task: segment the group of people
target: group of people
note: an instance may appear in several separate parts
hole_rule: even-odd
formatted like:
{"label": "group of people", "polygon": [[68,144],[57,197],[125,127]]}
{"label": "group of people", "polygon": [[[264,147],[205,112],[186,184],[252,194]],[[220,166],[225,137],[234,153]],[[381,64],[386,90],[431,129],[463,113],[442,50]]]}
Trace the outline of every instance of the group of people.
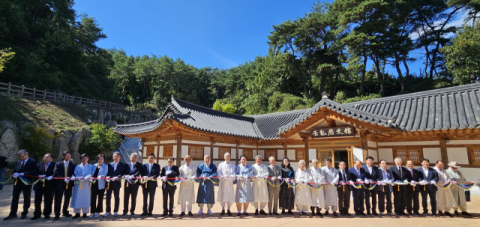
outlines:
{"label": "group of people", "polygon": [[[135,215],[137,194],[140,186],[143,192],[143,211],[141,216],[152,216],[155,195],[159,180],[162,181],[163,203],[163,216],[173,216],[174,198],[175,192],[179,183],[178,204],[181,208],[180,217],[187,215],[192,216],[192,205],[197,202],[199,208],[198,215],[202,215],[206,206],[206,214],[212,215],[211,207],[218,201],[223,209],[220,215],[232,215],[230,208],[235,202],[237,209],[237,216],[248,215],[247,209],[250,204],[255,208],[255,215],[279,215],[279,207],[282,214],[293,214],[292,210],[297,208],[299,215],[306,215],[309,210],[313,216],[329,215],[331,209],[333,216],[349,215],[350,199],[352,195],[355,214],[360,216],[384,214],[399,215],[419,215],[419,193],[422,197],[423,215],[428,215],[427,199],[430,198],[432,216],[452,214],[448,213],[453,208],[456,214],[471,215],[466,211],[465,194],[461,187],[446,189],[441,186],[453,182],[465,182],[465,178],[458,170],[459,166],[455,162],[449,163],[449,170],[444,170],[444,161],[437,161],[435,168],[429,168],[429,159],[422,159],[422,168],[414,169],[413,162],[409,160],[404,168],[401,158],[395,158],[395,165],[388,169],[386,160],[380,160],[379,167],[373,165],[374,158],[368,155],[365,166],[359,159],[355,161],[353,167],[346,169],[346,162],[340,162],[338,169],[334,168],[330,157],[325,160],[326,165],[320,168],[318,160],[313,159],[309,170],[304,160],[299,160],[299,167],[296,171],[291,167],[289,159],[285,156],[280,166],[276,165],[276,157],[269,157],[269,166],[262,163],[263,159],[259,154],[255,158],[255,164],[248,166],[246,155],[241,156],[239,165],[232,164],[229,152],[224,154],[225,161],[216,166],[207,154],[204,158],[204,162],[197,167],[193,166],[191,155],[184,157],[185,164],[180,167],[174,165],[174,158],[168,158],[168,165],[162,168],[156,163],[154,154],[149,154],[147,163],[141,165],[135,153],[130,156],[130,164],[120,163],[120,153],[115,152],[111,164],[105,164],[103,155],[98,155],[96,164],[89,164],[89,157],[85,154],[81,154],[81,163],[77,165],[71,161],[71,154],[67,151],[63,153],[63,161],[53,164],[51,154],[46,154],[38,165],[35,160],[29,158],[27,150],[20,150],[19,155],[21,160],[16,165],[13,174],[15,181],[10,215],[3,220],[16,219],[20,193],[24,196],[22,219],[26,218],[30,205],[31,183],[35,177],[42,180],[32,184],[35,191],[35,212],[32,221],[42,217],[49,219],[52,212],[53,199],[55,196],[54,211],[54,220],[60,219],[60,215],[76,218],[97,217],[103,212],[103,199],[106,192],[106,213],[102,216],[119,215],[120,189],[124,187],[123,210],[122,216]],[[218,183],[218,192],[215,200],[214,183]],[[199,182],[196,199],[194,183]],[[394,196],[394,214],[392,210],[392,192]],[[69,214],[69,207],[73,208],[74,215]],[[112,193],[114,198],[114,205],[112,214]],[[42,211],[42,199],[45,207]]]}

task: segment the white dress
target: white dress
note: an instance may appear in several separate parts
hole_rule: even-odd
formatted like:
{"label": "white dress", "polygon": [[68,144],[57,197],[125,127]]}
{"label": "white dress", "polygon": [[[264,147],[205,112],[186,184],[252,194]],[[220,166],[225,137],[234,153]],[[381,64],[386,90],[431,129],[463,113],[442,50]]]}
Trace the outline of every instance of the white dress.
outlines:
{"label": "white dress", "polygon": [[[75,209],[86,208],[90,207],[90,203],[91,189],[89,188],[90,184],[90,182],[85,180],[81,180],[80,184],[75,184],[72,195],[70,206],[71,207]],[[81,163],[75,167],[74,174],[75,178],[79,178],[93,175],[94,168],[93,165],[87,163],[85,166]],[[81,184],[81,188],[80,190],[80,186]]]}
{"label": "white dress", "polygon": [[455,201],[452,193],[450,189],[445,189],[441,186],[445,186],[450,179],[448,175],[444,170],[442,171],[435,166],[433,169],[437,172],[439,179],[437,183],[437,190],[438,188],[436,195],[437,205],[437,209],[438,211],[442,211],[444,210],[448,212],[452,207],[456,207]]}
{"label": "white dress", "polygon": [[[178,198],[177,204],[181,205],[183,204],[190,205],[195,203],[195,195],[194,180],[188,179],[181,181],[179,189]],[[189,178],[193,176],[196,176],[196,167],[192,164],[191,163],[189,167],[185,164],[179,168],[180,176],[180,178]]]}
{"label": "white dress", "polygon": [[337,206],[337,202],[338,196],[337,188],[334,185],[338,183],[339,177],[338,170],[334,168],[333,167],[329,168],[325,166],[321,168],[326,183],[333,184],[331,185],[325,185],[324,187],[325,201],[325,205],[328,206]]}
{"label": "white dress", "polygon": [[265,202],[265,203],[269,202],[268,190],[267,185],[267,181],[262,177],[268,177],[269,174],[267,166],[263,164],[259,165],[255,163],[252,167],[253,170],[252,175],[254,177],[258,177],[258,179],[253,179],[252,185],[253,193],[253,202]]}
{"label": "white dress", "polygon": [[312,201],[311,190],[305,182],[312,182],[312,177],[309,171],[305,169],[306,170],[297,169],[295,172],[295,181],[297,185],[295,189],[295,203],[297,206],[301,205],[306,206],[310,206],[312,205]]}
{"label": "white dress", "polygon": [[[235,203],[235,192],[233,184],[233,182],[235,175],[235,166],[231,161],[228,165],[226,162],[223,162],[218,165],[217,170],[217,175],[220,179],[218,191],[217,202],[223,203],[224,202],[228,202]],[[229,178],[224,178],[224,177],[228,177]]]}
{"label": "white dress", "polygon": [[[315,206],[320,208],[324,208],[325,206],[325,197],[323,187],[320,189],[311,189],[312,201],[312,206]],[[314,183],[319,184],[323,184],[325,181],[321,168],[314,168],[312,165],[309,170],[312,177]]]}

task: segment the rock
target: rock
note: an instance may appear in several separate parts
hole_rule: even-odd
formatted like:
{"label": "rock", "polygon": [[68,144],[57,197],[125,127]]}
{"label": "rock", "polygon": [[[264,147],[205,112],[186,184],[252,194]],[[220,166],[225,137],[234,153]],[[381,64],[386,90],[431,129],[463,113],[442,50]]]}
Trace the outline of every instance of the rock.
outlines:
{"label": "rock", "polygon": [[95,108],[92,112],[93,112],[93,116],[96,117],[98,116],[98,112]]}
{"label": "rock", "polygon": [[[54,145],[55,139],[51,139],[45,138],[43,139],[46,144],[52,148],[54,147]],[[44,132],[49,135],[54,136],[56,135],[55,131],[51,129],[47,130]]]}
{"label": "rock", "polygon": [[105,123],[106,127],[111,128],[111,127],[115,127],[117,124],[117,122],[112,120],[110,120]]}
{"label": "rock", "polygon": [[99,110],[98,119],[98,123],[100,124],[104,124],[105,120],[105,115],[103,109],[101,109]]}
{"label": "rock", "polygon": [[11,128],[7,128],[2,134],[0,138],[0,156],[2,156],[7,157],[7,161],[10,162],[15,162],[18,158],[17,153],[19,150],[19,145],[20,138],[18,134],[15,130]]}
{"label": "rock", "polygon": [[69,148],[69,144],[74,134],[74,133],[68,130],[63,130],[60,134],[56,139],[54,143],[54,147],[53,152],[52,154],[54,158],[56,157],[55,161],[59,161],[62,160],[62,155],[64,151],[70,150]]}
{"label": "rock", "polygon": [[111,121],[112,120],[112,116],[111,112],[106,112],[105,117],[105,121]]}
{"label": "rock", "polygon": [[72,154],[72,158],[74,162],[79,163],[80,161],[80,155],[78,151],[79,147],[83,140],[83,135],[82,131],[75,133],[72,137],[68,145],[69,149]]}

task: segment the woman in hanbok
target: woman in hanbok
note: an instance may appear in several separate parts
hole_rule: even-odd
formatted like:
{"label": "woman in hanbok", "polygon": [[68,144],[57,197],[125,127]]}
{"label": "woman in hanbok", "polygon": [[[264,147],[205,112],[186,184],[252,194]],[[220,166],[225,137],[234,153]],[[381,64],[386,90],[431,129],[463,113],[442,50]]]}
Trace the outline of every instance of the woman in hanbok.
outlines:
{"label": "woman in hanbok", "polygon": [[208,209],[208,213],[211,217],[212,214],[211,209],[215,202],[215,196],[214,185],[211,179],[217,176],[217,170],[216,166],[212,163],[209,155],[204,155],[204,163],[200,164],[197,170],[197,178],[203,178],[199,185],[197,195],[197,201],[199,208],[198,216],[203,214],[203,208],[206,203]]}
{"label": "woman in hanbok", "polygon": [[80,210],[83,214],[83,218],[87,218],[87,213],[89,213],[91,191],[89,187],[90,185],[90,181],[93,166],[90,164],[88,164],[89,157],[85,154],[81,154],[81,163],[75,167],[74,174],[72,177],[76,182],[73,191],[71,200],[70,207],[74,208],[75,215],[73,218],[75,219],[80,217]]}
{"label": "woman in hanbok", "polygon": [[194,183],[195,183],[196,170],[195,165],[191,164],[192,158],[189,154],[184,158],[185,164],[179,168],[181,182],[178,196],[178,200],[177,204],[181,205],[181,212],[180,217],[184,216],[187,208],[188,208],[188,215],[193,217],[192,210],[192,204],[195,203]]}
{"label": "woman in hanbok", "polygon": [[312,182],[312,177],[309,171],[305,168],[306,164],[304,160],[300,160],[298,164],[299,164],[299,168],[295,172],[295,181],[297,185],[295,189],[295,203],[299,211],[299,215],[307,215],[306,211],[312,204],[312,200],[311,191],[307,184],[307,183]]}
{"label": "woman in hanbok", "polygon": [[323,187],[324,182],[325,184],[325,179],[323,175],[323,171],[319,168],[318,167],[318,162],[317,158],[312,160],[312,165],[309,170],[312,177],[313,181],[316,185],[315,184],[315,188],[311,189],[312,201],[312,205],[310,208],[311,211],[313,216],[315,215],[315,207],[316,209],[316,215],[323,216],[320,212],[323,207],[325,207],[325,197]]}
{"label": "woman in hanbok", "polygon": [[279,207],[282,208],[282,214],[286,214],[285,210],[288,210],[288,214],[293,214],[292,209],[294,209],[294,205],[295,195],[294,188],[288,186],[288,182],[294,179],[295,179],[295,173],[293,169],[290,165],[290,163],[288,157],[284,157],[281,166],[282,178],[285,182],[281,185],[279,195]]}
{"label": "woman in hanbok", "polygon": [[[97,180],[91,185],[91,212],[90,217],[99,217],[99,213],[103,213],[103,198],[105,193],[106,183],[105,177],[108,173],[108,165],[104,163],[104,155],[100,153],[97,157],[97,163],[93,165],[92,170],[92,178]],[[98,204],[97,202],[98,199]]]}
{"label": "woman in hanbok", "polygon": [[240,164],[235,169],[235,174],[237,178],[237,182],[236,193],[235,199],[239,217],[241,214],[242,204],[243,206],[243,214],[248,216],[247,209],[250,202],[253,202],[253,195],[251,182],[249,178],[251,178],[253,170],[251,166],[247,165],[247,158],[244,154],[240,158]]}

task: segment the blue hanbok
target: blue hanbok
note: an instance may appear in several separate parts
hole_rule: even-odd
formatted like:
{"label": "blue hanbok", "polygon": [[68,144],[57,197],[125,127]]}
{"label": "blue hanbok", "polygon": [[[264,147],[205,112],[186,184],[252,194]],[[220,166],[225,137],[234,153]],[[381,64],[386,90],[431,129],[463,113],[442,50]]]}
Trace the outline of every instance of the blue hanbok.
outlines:
{"label": "blue hanbok", "polygon": [[[90,188],[89,190],[90,182],[86,180],[81,180],[79,183],[75,183],[75,185],[73,189],[73,194],[71,200],[70,207],[71,207],[75,209],[86,209],[90,207],[90,200],[91,192]],[[75,167],[74,174],[75,178],[79,178],[90,177],[92,176],[93,165],[87,163],[84,167],[82,163]],[[80,190],[80,186],[81,184],[81,188]],[[80,212],[76,212],[74,213],[78,213]]]}
{"label": "blue hanbok", "polygon": [[[199,184],[199,186],[197,194],[197,203],[202,204],[214,204],[215,202],[214,183],[210,180],[204,180],[206,181],[201,180]],[[216,177],[217,175],[217,170],[216,166],[212,163],[210,163],[207,167],[207,164],[203,163],[202,162],[197,169],[197,177]]]}
{"label": "blue hanbok", "polygon": [[237,203],[246,203],[253,202],[253,196],[251,180],[250,179],[253,175],[253,169],[248,165],[242,166],[244,165],[240,164],[235,168],[235,173],[237,178],[236,197],[235,199]]}

